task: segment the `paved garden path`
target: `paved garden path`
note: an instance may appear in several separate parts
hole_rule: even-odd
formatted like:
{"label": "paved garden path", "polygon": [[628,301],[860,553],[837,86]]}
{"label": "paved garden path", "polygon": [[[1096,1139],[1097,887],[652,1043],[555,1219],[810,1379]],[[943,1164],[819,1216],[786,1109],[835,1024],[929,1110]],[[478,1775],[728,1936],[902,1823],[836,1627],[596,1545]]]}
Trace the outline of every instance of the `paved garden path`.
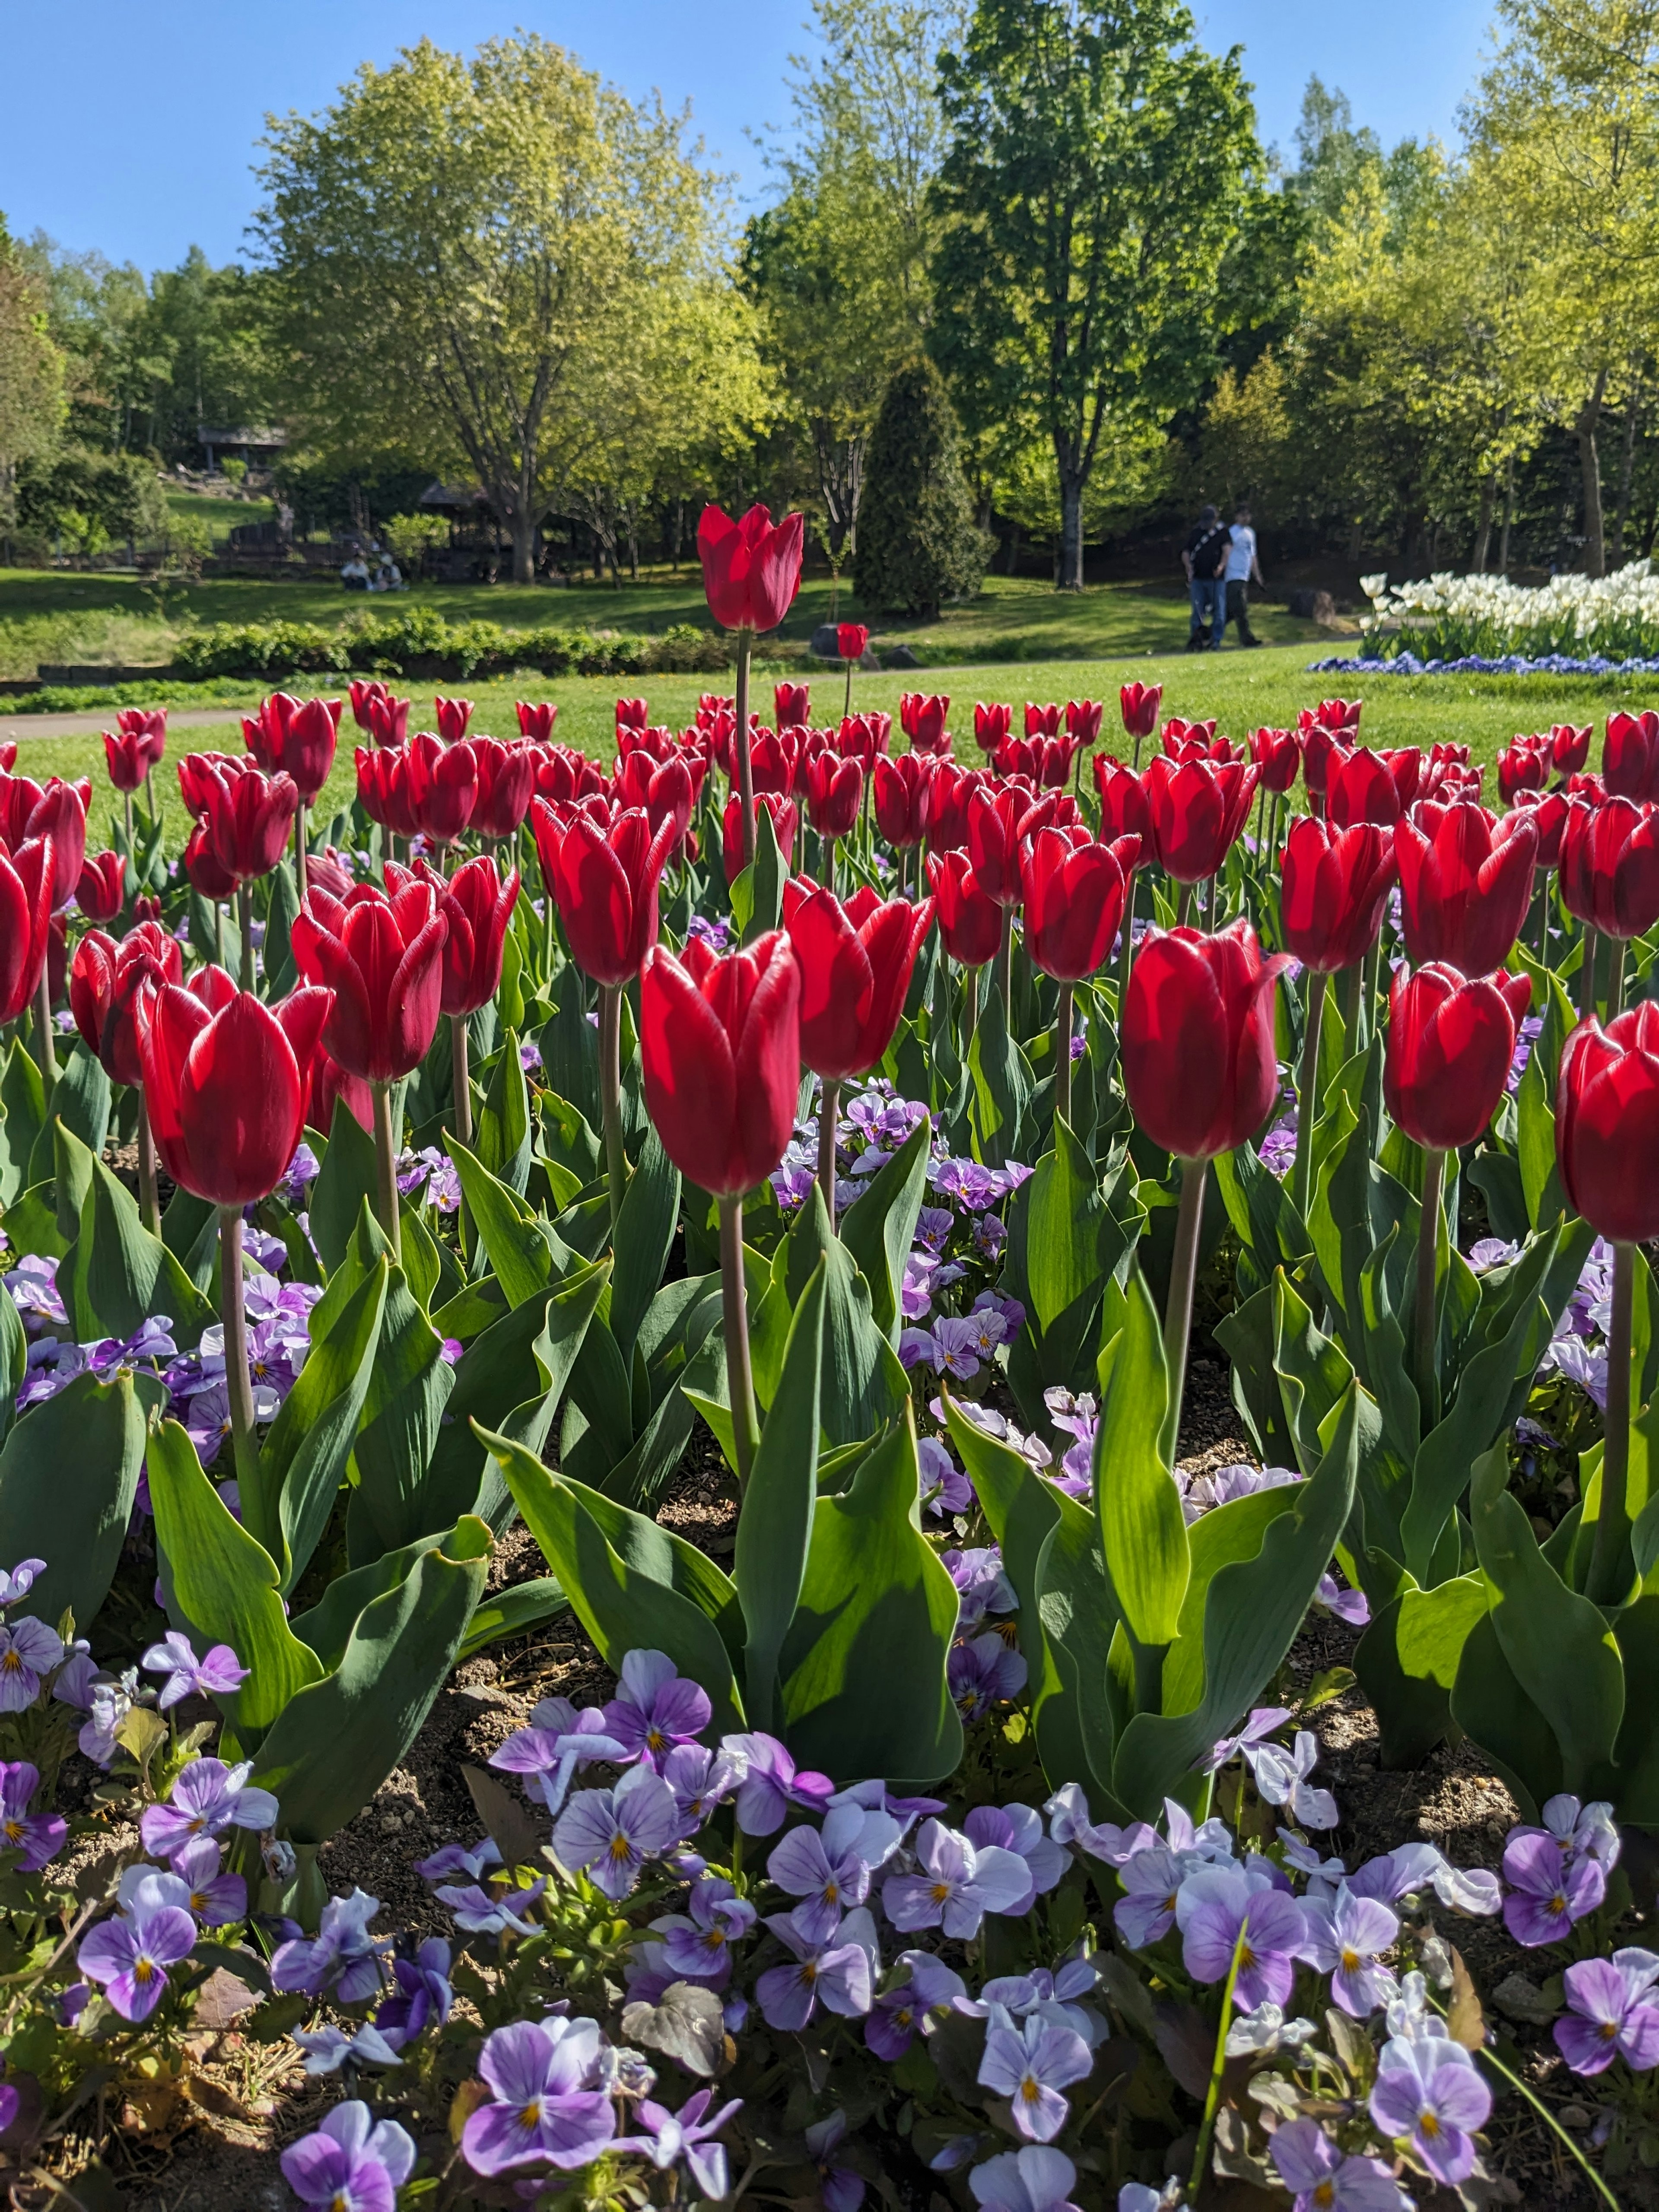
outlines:
{"label": "paved garden path", "polygon": [[[55,714],[0,716],[0,738],[21,740],[95,733],[114,726],[116,708],[89,710]],[[233,708],[168,709],[168,730],[210,726],[238,720],[239,710]]]}

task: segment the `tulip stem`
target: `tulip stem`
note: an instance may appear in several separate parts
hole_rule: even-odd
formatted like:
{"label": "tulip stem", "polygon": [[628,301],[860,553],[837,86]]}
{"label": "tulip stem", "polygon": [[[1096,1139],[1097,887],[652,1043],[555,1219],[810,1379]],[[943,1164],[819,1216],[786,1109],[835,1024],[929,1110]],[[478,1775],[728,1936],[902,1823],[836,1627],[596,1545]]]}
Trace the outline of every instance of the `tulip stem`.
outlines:
{"label": "tulip stem", "polygon": [[134,816],[132,792],[130,788],[123,792],[125,828],[129,861],[136,866],[136,848],[134,833]]}
{"label": "tulip stem", "polygon": [[1182,1178],[1164,1323],[1164,1344],[1169,1393],[1160,1443],[1164,1466],[1172,1471],[1176,1464],[1198,1259],[1207,1160],[1189,1158],[1182,1161]]}
{"label": "tulip stem", "polygon": [[845,661],[846,684],[843,713],[843,720],[851,716],[851,694],[854,662],[849,659]]}
{"label": "tulip stem", "polygon": [[156,805],[154,790],[154,773],[153,767],[146,769],[146,785],[147,804],[150,819],[150,827],[154,828],[157,817]]}
{"label": "tulip stem", "polygon": [[1548,969],[1548,959],[1550,891],[1550,878],[1548,869],[1538,871],[1540,887],[1540,916],[1536,955],[1540,967]]}
{"label": "tulip stem", "polygon": [[57,1069],[51,1001],[51,988],[48,960],[43,963],[34,999],[33,1009],[40,1067],[47,1114],[50,1118]]}
{"label": "tulip stem", "polygon": [[1129,873],[1127,896],[1121,928],[1117,995],[1117,1024],[1121,1037],[1127,1009],[1127,999],[1133,957],[1134,911],[1139,871],[1136,870]]}
{"label": "tulip stem", "polygon": [[1263,837],[1263,827],[1267,794],[1266,784],[1259,787],[1255,836],[1255,872],[1260,878],[1264,872],[1265,849]]}
{"label": "tulip stem", "polygon": [[236,889],[238,922],[240,941],[240,982],[242,992],[252,994],[255,988],[254,957],[252,924],[252,885],[246,881],[239,881]]}
{"label": "tulip stem", "polygon": [[1188,923],[1194,895],[1194,886],[1189,883],[1182,882],[1180,886],[1177,902],[1176,927],[1185,927]]}
{"label": "tulip stem", "polygon": [[965,1063],[977,1027],[981,969],[976,966],[966,969],[964,979],[964,1000],[962,1057]]}
{"label": "tulip stem", "polygon": [[1055,1055],[1054,1089],[1055,1149],[1059,1150],[1059,1124],[1062,1120],[1070,1127],[1072,1110],[1072,1044],[1073,1018],[1073,986],[1070,981],[1061,979],[1060,984],[1055,1024]]}
{"label": "tulip stem", "polygon": [[222,901],[216,899],[212,902],[215,920],[215,963],[222,969],[224,964],[225,948],[224,933],[224,906]]}
{"label": "tulip stem", "polygon": [[1596,1012],[1595,973],[1596,957],[1596,933],[1587,922],[1583,928],[1579,1008],[1581,1019],[1591,1019]]}
{"label": "tulip stem", "polygon": [[1425,1435],[1438,1420],[1437,1358],[1437,1257],[1445,1155],[1443,1151],[1425,1148],[1417,1254],[1414,1332],[1416,1378]]}
{"label": "tulip stem", "polygon": [[1329,979],[1325,972],[1310,969],[1307,975],[1307,998],[1302,1050],[1297,1073],[1297,1114],[1293,1193],[1294,1200],[1304,1224],[1310,1211],[1312,1173],[1312,1135],[1317,1091],[1319,1053],[1322,1019]]}
{"label": "tulip stem", "polygon": [[620,1015],[622,992],[619,986],[602,985],[599,991],[599,1077],[611,1220],[614,1237],[626,1187],[627,1164],[623,1133],[620,1092]]}
{"label": "tulip stem", "polygon": [[470,1151],[473,1146],[473,1131],[470,1083],[468,1018],[462,1013],[450,1016],[452,1053],[453,1126],[456,1137]]}
{"label": "tulip stem", "polygon": [[155,1146],[143,1087],[137,1090],[137,1136],[138,1178],[141,1213],[143,1224],[153,1236],[161,1237],[161,1224]]}
{"label": "tulip stem", "polygon": [[377,1159],[380,1223],[390,1243],[393,1262],[401,1265],[401,1241],[396,1143],[392,1123],[391,1084],[382,1081],[372,1081],[374,1132]]}
{"label": "tulip stem", "polygon": [[1622,1011],[1625,957],[1625,944],[1622,939],[1613,937],[1609,939],[1609,972],[1607,991],[1607,1012],[1609,1023],[1616,1018]]}
{"label": "tulip stem", "polygon": [[736,726],[733,741],[740,804],[741,850],[744,867],[751,866],[756,855],[756,815],[750,744],[749,715],[750,670],[754,633],[745,625],[737,632],[737,655],[735,688]]}
{"label": "tulip stem", "polygon": [[308,877],[307,837],[307,805],[302,797],[297,803],[295,816],[295,843],[296,884],[299,898],[303,902],[308,889]]}
{"label": "tulip stem", "polygon": [[726,1353],[728,1391],[732,1419],[734,1449],[740,1487],[746,1487],[760,1440],[753,1392],[747,1316],[742,1227],[742,1199],[723,1197],[719,1203],[724,1335]]}
{"label": "tulip stem", "polygon": [[1614,1243],[1611,1315],[1608,1327],[1607,1401],[1599,1504],[1586,1595],[1597,1605],[1612,1606],[1620,1602],[1632,1570],[1628,1549],[1627,1496],[1632,1395],[1633,1300],[1636,1246],[1625,1241]]}
{"label": "tulip stem", "polygon": [[1001,933],[996,955],[996,981],[1003,1008],[1006,1029],[1012,1029],[1012,908],[1005,904],[1002,908]]}
{"label": "tulip stem", "polygon": [[817,1174],[832,1231],[836,1221],[836,1146],[839,1115],[840,1083],[823,1081],[821,1085],[817,1170]]}
{"label": "tulip stem", "polygon": [[226,1385],[233,1450],[242,1513],[250,1533],[269,1547],[259,1485],[259,1457],[255,1433],[255,1408],[249,1365],[243,1286],[243,1218],[240,1206],[227,1205],[219,1208],[221,1260],[221,1314],[223,1328]]}

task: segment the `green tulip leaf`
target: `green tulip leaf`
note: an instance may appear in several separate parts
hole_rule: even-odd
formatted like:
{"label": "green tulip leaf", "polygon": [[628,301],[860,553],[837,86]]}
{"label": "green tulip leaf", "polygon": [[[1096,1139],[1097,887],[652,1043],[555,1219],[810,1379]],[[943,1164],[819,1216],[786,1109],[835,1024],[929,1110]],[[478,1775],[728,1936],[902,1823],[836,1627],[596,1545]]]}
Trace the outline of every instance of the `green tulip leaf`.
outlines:
{"label": "green tulip leaf", "polygon": [[[52,1624],[70,1609],[81,1632],[88,1628],[107,1595],[123,1547],[144,1458],[146,1418],[130,1370],[118,1370],[106,1381],[86,1371],[13,1422],[0,1450],[0,1564],[9,1571],[25,1558],[44,1559],[47,1568],[34,1583],[28,1610]],[[10,1297],[0,1291],[0,1305],[11,1307]]]}
{"label": "green tulip leaf", "polygon": [[1189,1576],[1189,1546],[1179,1491],[1160,1454],[1159,1437],[1168,1401],[1169,1382],[1161,1331],[1145,1279],[1137,1268],[1129,1279],[1123,1328],[1102,1350],[1102,1399],[1093,1455],[1096,1512],[1105,1570],[1127,1629],[1139,1644],[1164,1645],[1176,1637]]}
{"label": "green tulip leaf", "polygon": [[653,1127],[649,1128],[623,1196],[614,1238],[616,1261],[608,1324],[625,1372],[631,1373],[635,1345],[643,1319],[659,1288],[678,1228],[680,1195],[680,1174],[668,1158]]}
{"label": "green tulip leaf", "polygon": [[860,1194],[842,1215],[840,1237],[869,1285],[874,1321],[896,1351],[903,1324],[901,1299],[906,1266],[914,1243],[916,1222],[925,1200],[932,1134],[930,1123],[921,1120],[903,1146],[866,1183]]}
{"label": "green tulip leaf", "polygon": [[130,1337],[151,1316],[167,1315],[181,1350],[193,1348],[216,1315],[174,1255],[144,1227],[137,1201],[101,1160],[91,1158],[78,1235],[59,1272],[58,1281],[82,1342],[105,1336]]}
{"label": "green tulip leaf", "polygon": [[746,1624],[744,1665],[745,1708],[754,1728],[777,1730],[778,1660],[803,1587],[817,1500],[821,1392],[828,1261],[821,1260],[794,1312],[778,1389],[768,1413],[739,1518],[735,1545],[734,1577]]}
{"label": "green tulip leaf", "polygon": [[259,1455],[259,1497],[244,1501],[244,1515],[256,1534],[274,1522],[270,1551],[282,1560],[281,1589],[290,1594],[308,1565],[335,1507],[370,1388],[386,1310],[390,1269],[382,1258],[343,1299],[319,1301],[310,1315],[311,1351],[266,1437]]}

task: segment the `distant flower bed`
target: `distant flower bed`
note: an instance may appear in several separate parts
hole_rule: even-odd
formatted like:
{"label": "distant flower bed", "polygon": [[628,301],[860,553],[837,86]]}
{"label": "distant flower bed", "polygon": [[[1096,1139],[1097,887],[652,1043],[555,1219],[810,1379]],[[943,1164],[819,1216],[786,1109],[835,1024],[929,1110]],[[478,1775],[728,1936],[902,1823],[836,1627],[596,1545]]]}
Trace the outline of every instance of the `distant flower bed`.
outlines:
{"label": "distant flower bed", "polygon": [[[1445,572],[1393,587],[1382,574],[1360,580],[1373,610],[1361,625],[1384,662],[1423,657],[1416,672],[1449,672],[1467,667],[1476,672],[1607,673],[1631,666],[1647,673],[1659,648],[1659,577],[1651,561],[1642,558],[1603,578],[1564,574],[1535,588],[1512,585],[1504,577],[1482,574],[1459,576]],[[1327,667],[1371,666],[1363,662],[1321,664]]]}
{"label": "distant flower bed", "polygon": [[1659,657],[1575,657],[1557,653],[1533,656],[1517,653],[1494,656],[1470,653],[1452,658],[1422,659],[1407,651],[1384,657],[1375,655],[1328,658],[1308,664],[1308,672],[1321,674],[1429,676],[1468,674],[1571,676],[1650,675],[1659,672]]}

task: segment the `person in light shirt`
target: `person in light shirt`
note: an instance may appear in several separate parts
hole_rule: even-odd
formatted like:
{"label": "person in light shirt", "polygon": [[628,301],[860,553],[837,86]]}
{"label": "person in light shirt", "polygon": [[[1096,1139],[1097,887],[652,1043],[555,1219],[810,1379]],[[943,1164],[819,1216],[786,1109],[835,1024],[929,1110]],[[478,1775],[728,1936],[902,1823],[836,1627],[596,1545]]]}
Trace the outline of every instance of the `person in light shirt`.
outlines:
{"label": "person in light shirt", "polygon": [[1248,589],[1250,582],[1265,588],[1259,566],[1256,534],[1251,523],[1249,506],[1240,504],[1231,526],[1224,574],[1225,610],[1214,637],[1218,647],[1229,623],[1236,623],[1242,645],[1259,647],[1264,641],[1253,633],[1249,620]]}

